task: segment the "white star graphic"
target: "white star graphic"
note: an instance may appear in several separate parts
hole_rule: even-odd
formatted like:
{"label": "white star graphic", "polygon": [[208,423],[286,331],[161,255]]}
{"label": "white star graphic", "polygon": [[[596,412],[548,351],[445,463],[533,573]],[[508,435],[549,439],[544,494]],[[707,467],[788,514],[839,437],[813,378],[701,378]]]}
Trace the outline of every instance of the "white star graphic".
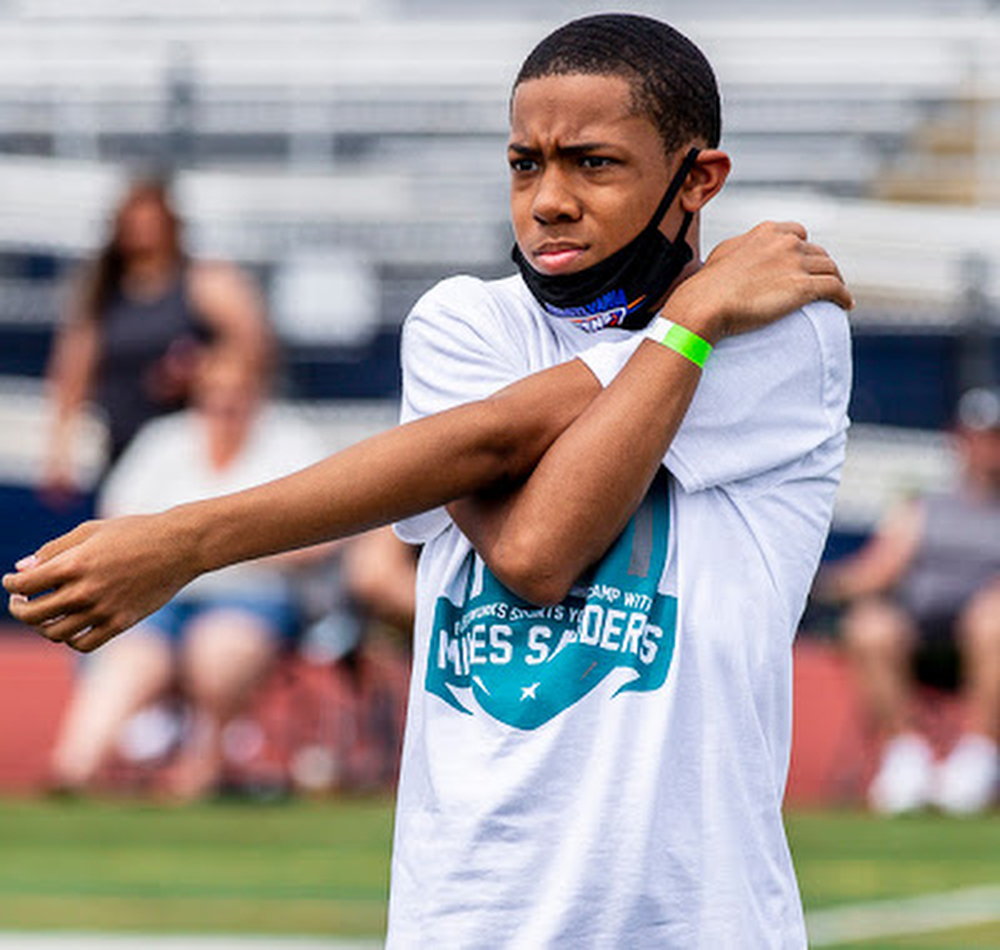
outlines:
{"label": "white star graphic", "polygon": [[541,682],[535,682],[529,686],[521,687],[522,694],[521,701],[529,698],[533,699],[537,699],[536,691]]}

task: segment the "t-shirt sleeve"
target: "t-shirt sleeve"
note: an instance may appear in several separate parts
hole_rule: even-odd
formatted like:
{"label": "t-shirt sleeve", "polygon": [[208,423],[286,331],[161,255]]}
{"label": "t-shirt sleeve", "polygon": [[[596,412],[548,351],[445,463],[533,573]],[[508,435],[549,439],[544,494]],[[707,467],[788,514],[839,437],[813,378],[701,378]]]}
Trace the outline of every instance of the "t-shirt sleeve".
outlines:
{"label": "t-shirt sleeve", "polygon": [[851,382],[850,336],[845,312],[836,306],[826,302],[813,304],[761,330],[723,340],[713,356],[682,425],[667,454],[666,464],[688,491],[767,476],[777,482],[828,440],[841,438],[848,427],[847,411]]}
{"label": "t-shirt sleeve", "polygon": [[[834,304],[824,302],[812,304],[763,329],[722,340],[710,358],[688,412],[663,462],[688,492],[750,479],[759,479],[767,473],[779,481],[782,471],[846,429],[851,378],[850,343],[846,314]],[[606,387],[635,351],[642,337],[638,333],[632,339],[599,344],[580,356]]]}
{"label": "t-shirt sleeve", "polygon": [[[417,302],[404,324],[401,346],[402,377],[401,422],[405,423],[489,396],[523,376],[525,368],[482,282],[472,277],[455,277],[438,284]],[[397,523],[394,530],[402,540],[412,544],[424,543],[445,529],[452,522],[444,508],[437,508]]]}
{"label": "t-shirt sleeve", "polygon": [[607,387],[635,352],[645,336],[641,333],[634,333],[628,337],[608,342],[600,342],[581,352],[578,356],[597,378],[603,387]]}

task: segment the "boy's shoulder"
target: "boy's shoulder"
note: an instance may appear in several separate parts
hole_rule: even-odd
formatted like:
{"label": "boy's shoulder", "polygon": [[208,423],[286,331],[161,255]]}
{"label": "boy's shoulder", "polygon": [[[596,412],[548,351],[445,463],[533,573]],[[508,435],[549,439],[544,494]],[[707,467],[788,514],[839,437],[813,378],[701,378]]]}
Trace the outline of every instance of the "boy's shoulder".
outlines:
{"label": "boy's shoulder", "polygon": [[808,304],[771,323],[752,332],[727,337],[719,343],[719,352],[751,354],[756,359],[769,350],[777,359],[793,360],[814,355],[821,359],[839,361],[850,356],[850,329],[847,314],[841,307],[828,301],[817,301]]}
{"label": "boy's shoulder", "polygon": [[414,314],[437,308],[448,311],[465,312],[471,307],[486,308],[499,306],[507,308],[524,304],[526,289],[520,276],[515,274],[504,278],[487,280],[473,275],[461,274],[448,277],[435,284],[420,297],[413,309]]}
{"label": "boy's shoulder", "polygon": [[495,280],[487,280],[467,275],[459,275],[444,279],[428,290],[415,304],[404,322],[403,333],[404,359],[408,351],[423,344],[451,347],[465,345],[478,349],[503,351],[520,346],[524,339],[537,331],[540,310],[534,302],[519,275]]}

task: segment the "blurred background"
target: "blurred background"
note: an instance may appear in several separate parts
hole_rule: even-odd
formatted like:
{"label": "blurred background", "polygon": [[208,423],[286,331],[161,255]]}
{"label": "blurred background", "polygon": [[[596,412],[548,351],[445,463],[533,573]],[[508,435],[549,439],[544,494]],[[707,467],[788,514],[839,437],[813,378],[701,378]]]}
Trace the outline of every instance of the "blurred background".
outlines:
{"label": "blurred background", "polygon": [[[56,498],[40,490],[52,416],[44,381],[56,330],[66,313],[67,279],[106,241],[111,216],[129,181],[137,174],[167,177],[192,256],[233,262],[260,286],[278,345],[277,402],[311,426],[329,452],[395,423],[399,390],[398,336],[402,320],[419,295],[443,276],[464,271],[490,278],[510,273],[505,143],[509,87],[523,55],[553,26],[602,4],[554,0],[542,5],[521,0],[215,0],[0,0],[0,560],[5,566],[91,513],[108,440],[105,419],[91,406],[72,440],[71,463],[79,491]],[[765,219],[799,219],[835,255],[855,294],[853,430],[827,557],[838,558],[866,540],[891,501],[904,493],[948,488],[959,477],[948,431],[960,393],[1000,380],[1000,4],[986,0],[848,0],[819,6],[788,0],[707,0],[699,4],[631,1],[614,7],[660,16],[699,43],[716,69],[724,97],[724,147],[734,159],[731,183],[704,218],[706,248]],[[392,788],[392,765],[341,781],[344,724],[328,708],[357,696],[333,682],[345,635],[315,636],[325,668],[283,661],[257,701],[255,726],[229,739],[245,789],[310,795]],[[799,645],[799,704],[790,803],[812,807],[859,803],[873,766],[873,741],[838,652],[830,616],[811,611]],[[22,795],[45,786],[50,749],[74,678],[70,659],[29,639],[0,611],[0,789]],[[843,883],[851,867],[887,851],[867,822],[857,816],[859,850],[803,879],[808,903],[891,896],[898,868],[868,890]],[[405,676],[405,635],[376,636],[395,691],[382,699],[384,756],[391,759]],[[802,824],[800,862],[845,839],[841,832]],[[346,932],[378,932],[385,868],[376,862],[368,914]],[[971,848],[1000,845],[990,822],[940,834]],[[9,909],[46,886],[13,878],[0,885],[0,908]],[[308,917],[303,932],[338,933],[337,914],[324,904],[326,916]],[[10,829],[30,827],[31,805],[21,800],[5,809]],[[145,788],[138,765],[117,762],[119,787]],[[1000,946],[988,928],[944,946]],[[385,801],[376,799],[376,853],[386,839]],[[51,920],[53,926],[115,927],[84,916]],[[39,926],[36,918],[11,911],[0,927]],[[296,725],[303,695],[316,705],[309,728]],[[941,867],[941,853],[923,841],[927,868]],[[964,869],[958,883],[993,882]],[[299,820],[334,821],[322,810]]]}

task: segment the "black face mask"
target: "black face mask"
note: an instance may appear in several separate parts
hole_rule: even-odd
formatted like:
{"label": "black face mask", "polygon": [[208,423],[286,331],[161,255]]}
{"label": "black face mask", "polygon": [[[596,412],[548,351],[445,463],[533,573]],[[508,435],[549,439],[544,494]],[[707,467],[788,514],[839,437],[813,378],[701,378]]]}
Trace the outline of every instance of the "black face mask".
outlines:
{"label": "black face mask", "polygon": [[545,275],[534,269],[515,243],[511,255],[532,294],[549,314],[572,322],[588,332],[595,332],[607,327],[636,329],[646,326],[654,315],[654,308],[694,254],[684,239],[694,215],[687,213],[673,243],[659,231],[659,225],[687,177],[699,153],[698,148],[690,148],[649,223],[633,240],[607,258],[577,273],[565,275]]}

